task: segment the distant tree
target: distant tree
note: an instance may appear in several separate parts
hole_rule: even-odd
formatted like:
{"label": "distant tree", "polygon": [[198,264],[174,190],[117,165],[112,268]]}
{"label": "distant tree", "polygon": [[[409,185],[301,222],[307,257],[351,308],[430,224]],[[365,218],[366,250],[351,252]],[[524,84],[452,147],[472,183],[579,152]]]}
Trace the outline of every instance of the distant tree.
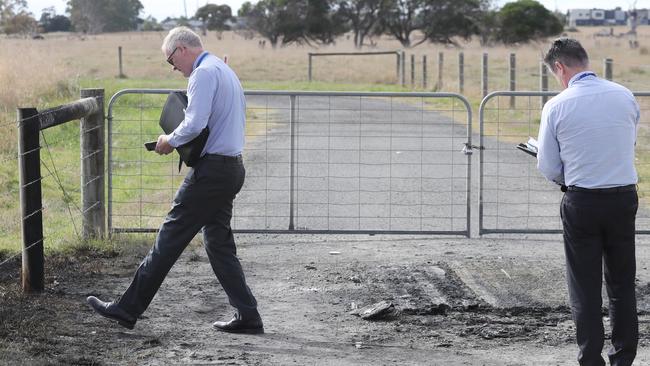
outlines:
{"label": "distant tree", "polygon": [[284,5],[282,0],[260,0],[254,6],[249,2],[244,3],[240,9],[238,15],[246,17],[248,20],[248,27],[257,32],[263,37],[268,39],[270,44],[275,48],[282,35],[282,30],[280,27],[280,15],[284,10]]}
{"label": "distant tree", "polygon": [[337,1],[333,0],[308,0],[308,4],[304,20],[306,26],[304,40],[308,43],[313,40],[318,43],[327,44],[334,43],[337,37],[347,31],[347,27],[345,19],[343,15],[342,10]]}
{"label": "distant tree", "polygon": [[142,28],[143,31],[162,31],[163,29],[162,27],[155,18],[150,15],[146,18],[144,20]]}
{"label": "distant tree", "polygon": [[70,31],[72,26],[69,18],[63,15],[57,15],[54,7],[44,8],[41,14],[41,17],[38,23],[43,33],[62,31]]}
{"label": "distant tree", "polygon": [[425,40],[435,43],[452,44],[456,45],[455,38],[469,39],[474,35],[479,33],[479,28],[478,24],[481,18],[483,11],[482,6],[486,0],[426,0],[422,11],[419,15],[421,19],[421,30],[424,35]]}
{"label": "distant tree", "polygon": [[12,17],[22,12],[27,12],[27,0],[0,0],[0,21],[3,21]]}
{"label": "distant tree", "polygon": [[337,12],[334,0],[260,0],[254,5],[249,6],[245,3],[240,10],[239,15],[247,18],[248,26],[253,30],[259,33],[262,37],[267,38],[272,46],[276,47],[279,43],[283,45],[294,43],[330,43],[345,30],[343,20]]}
{"label": "distant tree", "polygon": [[517,0],[519,1],[509,3],[503,6],[498,13],[499,23],[498,39],[506,44],[522,43],[541,39],[562,33],[563,27],[561,21],[541,4],[534,0]]}
{"label": "distant tree", "polygon": [[238,11],[238,16],[241,17],[245,17],[249,15],[253,9],[253,6],[250,1],[245,1],[247,2],[244,2]]}
{"label": "distant tree", "polygon": [[[26,0],[0,0],[0,29],[7,34],[18,33],[15,31],[17,23],[24,23],[24,20],[26,20],[25,15],[28,15],[27,8],[27,4]],[[14,20],[12,19],[18,15],[21,15],[19,19]]]}
{"label": "distant tree", "polygon": [[485,9],[480,15],[477,23],[478,31],[478,35],[480,42],[481,46],[486,46],[498,41],[499,23],[498,11],[490,9]]}
{"label": "distant tree", "polygon": [[354,35],[354,44],[356,48],[362,48],[365,38],[381,32],[380,23],[380,17],[382,12],[386,7],[389,1],[383,0],[340,0],[339,4],[340,10],[340,15],[348,24]]}
{"label": "distant tree", "polygon": [[[387,5],[381,16],[381,25],[383,30],[388,34],[393,36],[401,43],[403,47],[412,47],[411,37],[412,33],[422,28],[424,19],[420,16],[424,9],[426,0],[389,0]],[[426,37],[415,44],[416,45],[426,41]]]}
{"label": "distant tree", "polygon": [[27,35],[36,32],[38,28],[38,24],[35,18],[31,14],[24,11],[21,12],[7,19],[3,24],[3,29],[6,34],[18,34]]}
{"label": "distant tree", "polygon": [[219,31],[228,30],[229,28],[226,22],[232,19],[232,11],[229,5],[225,5],[208,4],[198,9],[195,15],[195,18],[200,19],[205,22],[208,30],[214,30]]}
{"label": "distant tree", "polygon": [[136,29],[138,20],[138,15],[143,8],[139,0],[105,0],[101,1],[91,0],[68,0],[68,11],[75,30],[87,33],[94,33],[124,31]]}

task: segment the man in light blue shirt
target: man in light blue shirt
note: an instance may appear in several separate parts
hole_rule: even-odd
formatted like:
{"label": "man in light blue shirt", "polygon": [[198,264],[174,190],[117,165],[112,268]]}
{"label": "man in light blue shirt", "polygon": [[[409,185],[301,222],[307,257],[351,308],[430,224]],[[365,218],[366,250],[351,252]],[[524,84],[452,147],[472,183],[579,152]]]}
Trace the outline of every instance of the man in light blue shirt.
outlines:
{"label": "man in light blue shirt", "polygon": [[263,324],[257,309],[257,302],[246,282],[241,265],[236,255],[236,246],[230,225],[234,198],[243,185],[245,173],[241,154],[244,146],[245,118],[245,97],[240,83],[234,72],[221,60],[205,51],[198,35],[186,27],[179,27],[171,30],[163,42],[162,50],[171,66],[188,78],[188,102],[184,120],[170,135],[159,135],[155,150],[158,154],[169,154],[177,147],[190,142],[208,126],[209,137],[198,161],[189,172],[175,196],[172,208],[161,227],[153,247],[138,269],[130,286],[116,302],[104,302],[92,296],[86,299],[93,309],[103,316],[116,321],[122,326],[132,329],[140,315],[146,310],[169,271],[185,248],[198,232],[202,230],[205,247],[213,270],[237,312],[231,321],[217,321],[212,325],[218,330],[236,333],[264,333]]}
{"label": "man in light blue shirt", "polygon": [[636,185],[638,178],[634,163],[634,151],[639,113],[639,107],[632,93],[621,85],[599,78],[590,70],[587,53],[577,40],[562,38],[555,41],[546,55],[545,62],[565,90],[550,100],[543,108],[538,139],[538,169],[549,180],[567,187],[561,206],[569,293],[579,349],[578,361],[582,365],[606,365],[601,355],[604,342],[604,332],[601,313],[602,303],[601,295],[603,258],[612,332],[612,347],[608,354],[612,366],[631,365],[636,355],[638,339],[638,325],[635,292],[635,220],[638,204]]}

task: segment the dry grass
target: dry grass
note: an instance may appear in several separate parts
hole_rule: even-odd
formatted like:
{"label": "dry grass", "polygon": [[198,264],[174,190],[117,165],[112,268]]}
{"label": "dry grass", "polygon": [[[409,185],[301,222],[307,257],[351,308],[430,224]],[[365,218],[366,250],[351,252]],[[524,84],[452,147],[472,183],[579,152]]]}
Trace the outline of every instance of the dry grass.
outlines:
{"label": "dry grass", "polygon": [[[110,79],[118,74],[117,48],[122,45],[124,54],[124,73],[131,78],[154,79],[176,79],[165,63],[159,49],[164,33],[122,33],[83,37],[64,34],[51,34],[46,41],[23,39],[0,39],[0,106],[7,111],[22,103],[46,104],[48,100],[40,100],[41,95],[67,91],[70,85],[76,85],[79,78]],[[206,48],[220,56],[228,55],[231,64],[243,81],[304,81],[307,77],[307,52],[340,52],[353,51],[352,42],[344,37],[335,45],[317,49],[297,45],[273,50],[268,46],[264,49],[258,47],[258,39],[246,40],[231,32],[226,32],[220,40],[213,32],[204,37]],[[483,48],[475,41],[463,45],[466,67],[466,89],[469,96],[478,96],[481,53],[488,52],[490,56],[490,89],[495,90],[507,88],[507,61],[510,51],[518,55],[519,82],[524,90],[538,86],[539,59],[547,43],[532,44],[514,48],[504,47]],[[642,47],[637,50],[629,50],[626,38],[593,38],[598,28],[583,28],[581,32],[570,34],[582,41],[590,53],[596,70],[601,71],[603,57],[614,57],[616,79],[636,89],[647,85],[644,75],[650,64],[650,54],[643,52],[650,36],[650,29],[641,28],[640,42]],[[395,56],[367,56],[359,57],[315,58],[314,63],[314,76],[316,80],[351,84],[396,83]],[[445,52],[444,90],[457,91],[457,59],[458,49],[429,44],[425,44],[406,52],[416,55],[417,67],[416,80],[421,84],[421,55],[428,55],[429,86],[433,86],[437,78],[437,52]],[[400,46],[398,42],[386,38],[379,41],[377,50],[399,50]],[[410,57],[407,62],[407,79],[410,79]],[[616,28],[615,33],[623,32],[625,28]]]}

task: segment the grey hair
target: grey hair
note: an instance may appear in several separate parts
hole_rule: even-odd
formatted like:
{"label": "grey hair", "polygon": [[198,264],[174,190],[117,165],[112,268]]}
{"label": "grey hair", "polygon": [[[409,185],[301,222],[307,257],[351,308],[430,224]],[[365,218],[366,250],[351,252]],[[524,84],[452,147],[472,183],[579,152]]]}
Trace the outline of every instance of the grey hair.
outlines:
{"label": "grey hair", "polygon": [[193,31],[187,27],[182,26],[171,29],[165,38],[162,45],[162,49],[168,54],[173,52],[174,48],[181,45],[186,47],[193,48],[203,48],[202,42],[199,36]]}

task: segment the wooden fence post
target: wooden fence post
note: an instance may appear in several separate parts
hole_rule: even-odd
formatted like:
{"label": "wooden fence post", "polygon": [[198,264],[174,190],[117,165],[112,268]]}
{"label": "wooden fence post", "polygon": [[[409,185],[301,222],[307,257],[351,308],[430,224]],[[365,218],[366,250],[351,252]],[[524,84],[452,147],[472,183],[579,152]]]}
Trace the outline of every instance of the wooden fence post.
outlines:
{"label": "wooden fence post", "polygon": [[483,53],[482,62],[482,97],[485,97],[488,93],[488,53]]}
{"label": "wooden fence post", "polygon": [[399,51],[396,52],[396,75],[397,83],[401,82],[400,81],[400,60],[401,56]]}
{"label": "wooden fence post", "polygon": [[308,81],[311,82],[312,80],[312,54],[310,51],[308,54]]}
{"label": "wooden fence post", "polygon": [[[548,70],[546,64],[542,61],[540,64],[540,91],[548,91]],[[549,97],[543,96],[541,98],[541,107],[543,108]]]}
{"label": "wooden fence post", "polygon": [[[510,56],[510,60],[509,65],[510,69],[509,76],[509,81],[510,91],[516,91],[516,54],[511,52]],[[515,97],[511,95],[510,100],[510,108],[513,109],[515,108]]]}
{"label": "wooden fence post", "polygon": [[438,78],[437,83],[435,88],[437,91],[442,90],[443,86],[443,82],[444,64],[444,54],[443,52],[439,52],[438,57]]}
{"label": "wooden fence post", "polygon": [[613,81],[613,59],[609,58],[605,58],[607,59],[604,59],[604,74],[606,79],[611,81],[612,79]]}
{"label": "wooden fence post", "polygon": [[21,276],[23,292],[32,292],[44,290],[44,257],[41,185],[40,156],[40,123],[37,110],[33,108],[19,108],[16,113],[19,126],[18,136],[20,183],[21,224],[23,241],[22,258],[22,271]]}
{"label": "wooden fence post", "polygon": [[415,55],[413,54],[412,53],[410,58],[411,70],[411,87],[414,88],[415,86]]}
{"label": "wooden fence post", "polygon": [[97,111],[81,119],[80,128],[80,136],[82,165],[81,180],[83,219],[83,238],[104,238],[105,232],[105,223],[104,180],[104,144],[104,89],[81,89],[81,98],[94,97],[97,101],[98,107]]}
{"label": "wooden fence post", "polygon": [[427,87],[427,77],[428,79],[427,72],[427,57],[428,56],[424,55],[422,57],[422,72],[423,76],[422,83],[422,87],[425,91]]}
{"label": "wooden fence post", "polygon": [[406,52],[402,51],[401,50],[400,57],[400,63],[401,69],[400,67],[399,81],[400,85],[405,86],[406,86]]}
{"label": "wooden fence post", "polygon": [[459,92],[460,94],[464,93],[464,54],[463,52],[459,52],[458,57],[459,77]]}
{"label": "wooden fence post", "polygon": [[123,65],[122,50],[122,46],[118,46],[118,55],[119,69],[119,73],[118,77],[121,78],[126,78],[126,76],[123,71]]}

